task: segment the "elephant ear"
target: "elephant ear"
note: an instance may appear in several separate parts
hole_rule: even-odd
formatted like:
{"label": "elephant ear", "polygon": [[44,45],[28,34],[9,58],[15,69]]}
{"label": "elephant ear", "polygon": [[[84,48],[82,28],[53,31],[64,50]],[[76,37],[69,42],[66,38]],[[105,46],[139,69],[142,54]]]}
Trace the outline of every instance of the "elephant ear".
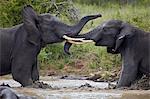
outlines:
{"label": "elephant ear", "polygon": [[28,34],[27,35],[27,40],[31,43],[35,45],[39,45],[38,44],[40,40],[40,32],[38,28],[38,16],[31,6],[29,5],[28,5],[24,7],[22,13],[24,26]]}
{"label": "elephant ear", "polygon": [[117,36],[115,47],[114,51],[117,51],[120,47],[123,42],[124,42],[125,38],[129,38],[133,36],[134,35],[133,28],[132,26],[127,23],[122,23],[120,28],[120,32]]}

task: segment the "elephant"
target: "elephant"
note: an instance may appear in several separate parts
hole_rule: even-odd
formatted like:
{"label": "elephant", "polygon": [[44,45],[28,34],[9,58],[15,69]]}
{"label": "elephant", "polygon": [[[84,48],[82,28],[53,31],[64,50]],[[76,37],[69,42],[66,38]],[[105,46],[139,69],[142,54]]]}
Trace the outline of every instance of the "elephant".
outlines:
{"label": "elephant", "polygon": [[18,81],[23,87],[32,85],[34,82],[39,80],[39,72],[37,64],[37,57],[40,51],[45,45],[49,44],[62,42],[66,40],[63,36],[73,36],[78,35],[81,30],[88,21],[101,17],[101,14],[91,15],[83,17],[77,24],[71,26],[63,23],[64,22],[59,21],[58,18],[48,13],[41,14],[37,14],[34,10],[32,6],[28,5],[27,5],[23,7],[22,12],[23,23],[20,24],[9,28],[1,28],[0,31],[0,76],[4,75],[9,74],[11,73],[14,80]]}
{"label": "elephant", "polygon": [[8,87],[4,86],[0,86],[0,99],[35,99],[37,98],[23,95],[18,95],[15,91]]}
{"label": "elephant", "polygon": [[120,20],[108,20],[103,23],[87,33],[80,35],[77,36],[70,41],[70,43],[81,44],[82,44],[85,42],[94,42],[95,44],[95,46],[103,46],[107,47],[107,52],[110,53],[115,54],[119,54],[121,55],[122,63],[122,67],[121,72],[117,86],[117,88],[129,87],[137,80],[138,80],[144,75],[150,76],[150,33],[140,29],[126,22],[124,22]]}

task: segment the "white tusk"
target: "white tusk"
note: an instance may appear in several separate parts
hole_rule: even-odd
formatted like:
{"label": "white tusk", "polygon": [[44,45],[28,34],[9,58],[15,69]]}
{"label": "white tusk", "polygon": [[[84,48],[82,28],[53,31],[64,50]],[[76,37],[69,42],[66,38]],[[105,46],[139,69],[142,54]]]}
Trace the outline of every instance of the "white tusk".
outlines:
{"label": "white tusk", "polygon": [[81,40],[77,41],[67,40],[67,42],[74,44],[78,44],[91,43],[95,41],[91,40]]}
{"label": "white tusk", "polygon": [[73,44],[77,44],[80,45],[78,44],[83,44],[83,42],[79,42],[71,41],[66,41]]}
{"label": "white tusk", "polygon": [[80,40],[81,42],[86,43],[91,43],[95,41],[91,40]]}
{"label": "white tusk", "polygon": [[65,35],[62,37],[67,40],[79,41],[84,39],[86,38],[72,38]]}

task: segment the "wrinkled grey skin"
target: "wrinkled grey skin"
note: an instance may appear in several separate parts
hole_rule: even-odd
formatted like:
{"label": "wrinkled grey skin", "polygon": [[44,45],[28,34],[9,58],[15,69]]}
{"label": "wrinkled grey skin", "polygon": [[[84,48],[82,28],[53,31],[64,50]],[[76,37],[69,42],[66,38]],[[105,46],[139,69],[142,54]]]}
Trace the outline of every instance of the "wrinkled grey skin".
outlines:
{"label": "wrinkled grey skin", "polygon": [[127,87],[131,85],[134,81],[139,79],[144,74],[150,76],[150,33],[144,31],[127,23],[125,23],[119,20],[111,20],[106,22],[105,22],[101,25],[91,31],[90,32],[83,35],[77,36],[80,37],[85,37],[83,38],[94,40],[96,46],[106,46],[109,53],[111,53],[115,54],[120,53],[122,58],[122,66],[121,75],[118,83],[118,87]]}
{"label": "wrinkled grey skin", "polygon": [[49,14],[42,14],[38,15],[33,9],[32,7],[28,5],[29,6],[24,7],[22,11],[23,21],[23,23],[13,27],[12,28],[0,29],[0,75],[5,75],[11,73],[12,73],[13,79],[19,82],[24,86],[32,85],[35,81],[39,80],[39,75],[37,63],[37,56],[39,53],[42,47],[43,47],[47,44],[50,44],[64,41],[63,36],[63,35],[72,36],[77,35],[81,30],[86,23],[90,20],[100,17],[100,15],[96,15],[86,16],[82,18],[78,24],[71,26],[65,24],[57,20],[57,18]]}
{"label": "wrinkled grey skin", "polygon": [[0,99],[37,99],[35,97],[31,97],[22,95],[18,95],[13,91],[15,90],[13,90],[8,87],[4,86],[0,86]]}

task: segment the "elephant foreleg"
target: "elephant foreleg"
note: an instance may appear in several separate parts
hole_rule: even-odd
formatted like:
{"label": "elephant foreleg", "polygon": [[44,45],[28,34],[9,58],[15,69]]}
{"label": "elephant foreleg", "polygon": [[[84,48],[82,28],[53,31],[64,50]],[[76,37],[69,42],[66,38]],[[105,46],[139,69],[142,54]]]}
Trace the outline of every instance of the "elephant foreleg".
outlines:
{"label": "elephant foreleg", "polygon": [[32,63],[31,65],[32,61],[33,60],[28,60],[24,57],[19,58],[21,57],[16,58],[18,57],[15,58],[17,59],[13,59],[12,66],[12,73],[13,79],[17,81],[23,85],[21,86],[28,86],[33,84],[33,82],[31,77]]}
{"label": "elephant foreleg", "polygon": [[36,57],[34,65],[32,67],[32,80],[34,81],[38,81],[39,79],[39,69],[37,61],[37,59]]}
{"label": "elephant foreleg", "polygon": [[122,67],[121,73],[117,87],[119,88],[120,87],[128,87],[135,81],[137,77],[137,71],[138,73],[137,68],[137,66],[132,64],[124,64]]}

